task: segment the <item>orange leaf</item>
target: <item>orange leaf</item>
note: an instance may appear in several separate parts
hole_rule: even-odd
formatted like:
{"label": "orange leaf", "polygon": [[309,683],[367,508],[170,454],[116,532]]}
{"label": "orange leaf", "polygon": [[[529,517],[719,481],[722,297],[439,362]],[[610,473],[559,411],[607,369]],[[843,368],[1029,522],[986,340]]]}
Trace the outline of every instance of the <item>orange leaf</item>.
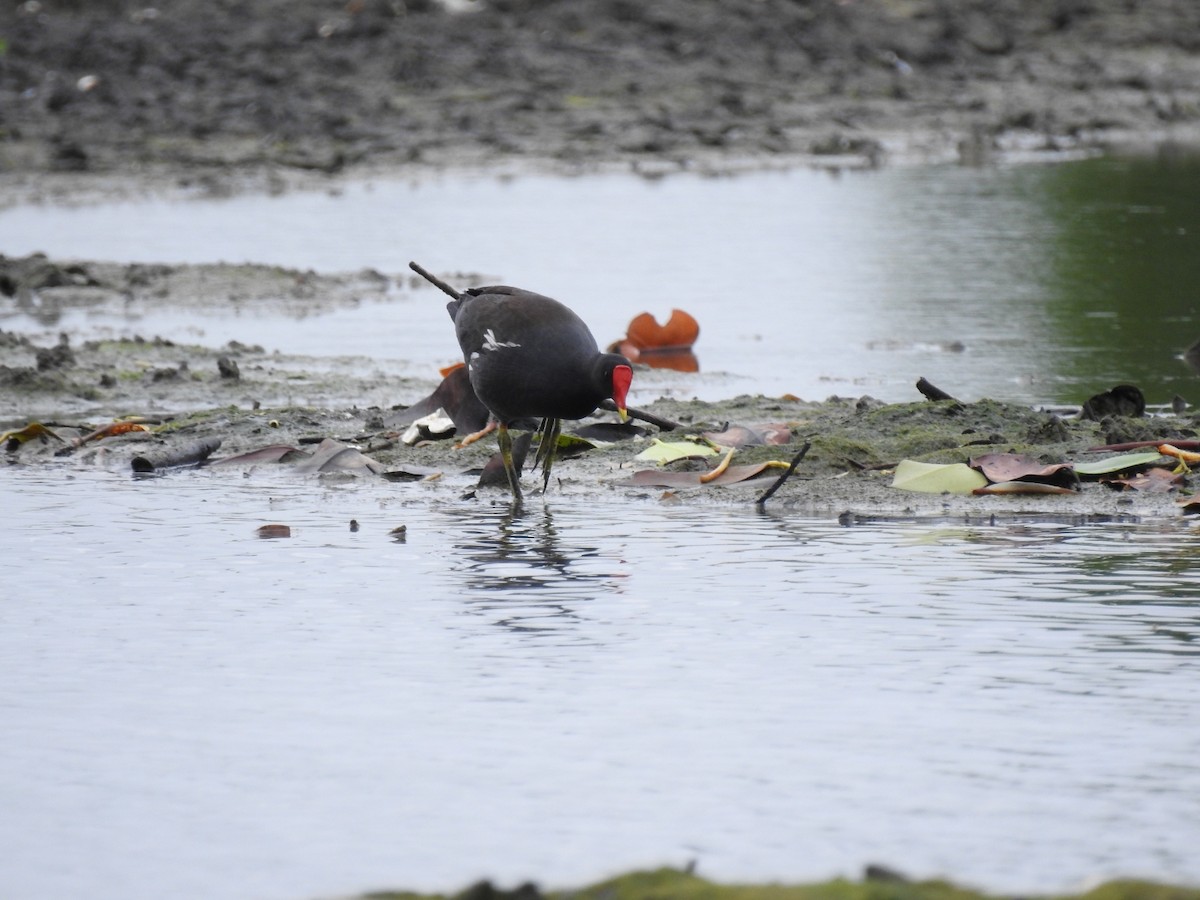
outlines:
{"label": "orange leaf", "polygon": [[91,441],[138,431],[143,432],[150,432],[149,428],[139,423],[126,421],[112,423],[74,441],[75,445],[79,446]]}
{"label": "orange leaf", "polygon": [[666,325],[659,325],[656,319],[649,313],[643,313],[635,317],[628,326],[626,340],[640,350],[682,350],[692,348],[699,335],[699,324],[690,314],[678,309],[674,309]]}
{"label": "orange leaf", "polygon": [[1200,461],[1200,453],[1186,451],[1169,444],[1162,444],[1157,447],[1159,453],[1163,455],[1175,457],[1185,464],[1189,465],[1193,465]]}
{"label": "orange leaf", "polygon": [[690,349],[644,349],[636,346],[628,340],[622,340],[614,346],[613,351],[623,355],[632,362],[638,362],[653,368],[660,368],[683,372],[699,372],[699,363],[697,357]]}

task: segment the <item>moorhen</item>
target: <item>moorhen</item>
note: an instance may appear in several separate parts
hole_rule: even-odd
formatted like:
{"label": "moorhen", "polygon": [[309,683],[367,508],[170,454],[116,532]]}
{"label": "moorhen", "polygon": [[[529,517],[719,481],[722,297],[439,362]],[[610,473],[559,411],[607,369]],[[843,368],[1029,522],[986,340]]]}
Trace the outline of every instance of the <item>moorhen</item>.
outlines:
{"label": "moorhen", "polygon": [[412,261],[409,267],[453,298],[447,305],[467,367],[471,386],[497,422],[499,447],[515,502],[523,498],[514,464],[509,426],[521,418],[542,418],[536,463],[543,468],[543,494],[548,486],[562,419],[580,419],[592,413],[605,400],[612,398],[623,421],[626,417],[626,397],[632,378],[632,366],[624,356],[601,352],[590,330],[578,315],[558,301],[533,292],[509,286],[484,286],[459,292]]}

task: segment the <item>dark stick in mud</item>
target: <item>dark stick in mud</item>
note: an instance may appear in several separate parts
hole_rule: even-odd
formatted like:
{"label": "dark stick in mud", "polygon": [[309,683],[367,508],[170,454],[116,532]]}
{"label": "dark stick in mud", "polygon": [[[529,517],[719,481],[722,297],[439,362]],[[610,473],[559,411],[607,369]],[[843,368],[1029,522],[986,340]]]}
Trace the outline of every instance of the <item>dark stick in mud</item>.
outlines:
{"label": "dark stick in mud", "polygon": [[958,402],[954,397],[931,383],[926,378],[922,377],[916,382],[916,386],[923,396],[932,401],[951,400]]}
{"label": "dark stick in mud", "polygon": [[139,474],[147,474],[175,468],[202,465],[220,446],[223,441],[219,438],[206,438],[178,448],[171,449],[159,454],[135,456],[131,461],[132,472]]}
{"label": "dark stick in mud", "polygon": [[775,494],[785,481],[789,479],[810,448],[812,443],[807,441],[793,458],[785,472],[755,500],[755,505],[761,510],[767,500]]}
{"label": "dark stick in mud", "polygon": [[[664,419],[642,410],[627,406],[626,412],[629,418],[643,421],[664,431],[672,431],[682,428],[682,424]],[[600,408],[615,412],[617,408],[613,400],[605,400],[600,403]]]}
{"label": "dark stick in mud", "polygon": [[461,293],[445,282],[425,269],[414,261],[410,261],[409,267],[415,272],[448,295],[455,299],[460,299]]}

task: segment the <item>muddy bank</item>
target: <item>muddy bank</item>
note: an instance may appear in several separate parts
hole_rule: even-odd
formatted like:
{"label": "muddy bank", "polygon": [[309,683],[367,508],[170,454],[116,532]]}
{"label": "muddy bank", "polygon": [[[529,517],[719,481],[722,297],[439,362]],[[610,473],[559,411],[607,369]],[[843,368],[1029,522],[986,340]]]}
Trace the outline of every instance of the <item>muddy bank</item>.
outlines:
{"label": "muddy bank", "polygon": [[[129,470],[135,457],[166,460],[165,469],[198,462],[188,454],[198,445],[207,446],[206,462],[280,445],[296,449],[286,460],[255,458],[230,463],[247,471],[296,464],[330,438],[367,456],[323,469],[300,466],[295,477],[372,477],[419,498],[470,496],[496,446],[490,438],[458,450],[451,432],[404,440],[410,424],[403,411],[432,393],[440,377],[402,378],[374,359],[292,357],[239,341],[214,348],[148,336],[92,341],[67,334],[43,343],[0,330],[0,430],[18,430],[35,421],[48,427],[46,432],[8,440],[3,451],[8,464],[64,467],[97,465]],[[757,441],[736,448],[732,465],[785,464],[806,442],[812,444],[800,467],[770,503],[779,508],[855,516],[898,515],[1179,516],[1177,501],[1186,483],[1168,492],[1120,491],[1090,480],[1068,495],[986,497],[912,493],[891,487],[894,465],[905,459],[940,463],[961,462],[990,453],[1021,452],[1047,463],[1087,461],[1105,456],[1088,448],[1135,441],[1193,440],[1200,432],[1200,417],[1186,410],[1139,417],[1116,407],[1087,420],[1068,410],[1038,410],[986,400],[884,404],[867,396],[814,402],[793,397],[741,396],[718,403],[662,399],[644,405],[646,412],[679,425],[670,432],[643,422],[641,436],[596,446],[556,465],[551,497],[615,497],[669,503],[751,503],[780,472],[772,467],[751,480],[729,485],[668,485],[631,483],[637,470],[658,470],[657,464],[636,459],[655,440],[724,432],[729,425],[748,427],[761,436],[770,424],[783,434],[776,444]],[[146,266],[58,262],[37,256],[0,262],[0,288],[14,302],[47,312],[57,304],[123,305],[154,301],[185,305],[230,296],[245,304],[332,305],[407,289],[409,276],[368,271],[330,276],[262,266]],[[663,471],[700,473],[715,467],[725,449],[704,458],[669,463]],[[128,416],[140,427],[106,436],[92,434]],[[477,495],[485,501],[506,502],[503,488],[483,487]],[[613,414],[600,412],[595,420],[616,420]]]}
{"label": "muddy bank", "polygon": [[158,6],[69,0],[7,4],[0,13],[0,175],[8,192],[73,197],[96,174],[153,179],[214,191],[283,186],[293,176],[375,166],[434,167],[519,161],[573,168],[609,163],[655,167],[824,159],[866,165],[912,156],[986,161],[999,152],[1104,146],[1116,142],[1193,141],[1200,133],[1200,9],[1189,0],[1133,5],[1117,0],[1022,0],[1013,3],[747,0],[717,3],[676,0],[647,4],[616,0],[469,0],[445,4],[428,0],[276,0],[261,3],[180,1]]}

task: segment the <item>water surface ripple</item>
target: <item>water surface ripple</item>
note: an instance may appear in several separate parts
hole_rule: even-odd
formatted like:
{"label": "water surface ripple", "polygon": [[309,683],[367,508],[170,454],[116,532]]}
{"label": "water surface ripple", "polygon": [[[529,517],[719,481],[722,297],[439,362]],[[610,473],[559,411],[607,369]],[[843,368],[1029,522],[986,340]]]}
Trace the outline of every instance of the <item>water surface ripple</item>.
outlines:
{"label": "water surface ripple", "polygon": [[[201,471],[141,482],[107,471],[1,469],[3,601],[0,605],[0,845],[0,885],[5,896],[299,898],[389,886],[453,890],[480,876],[567,886],[636,866],[697,860],[701,873],[724,879],[818,879],[880,861],[920,876],[942,874],[996,891],[1057,891],[1116,874],[1200,882],[1199,616],[1191,564],[1199,546],[1191,524],[881,523],[858,525],[734,507],[698,510],[616,498],[588,506],[535,498],[522,513],[396,485],[319,485],[286,477]],[[291,540],[257,540],[254,530],[268,521],[291,525]],[[387,533],[405,523],[404,542]]]}

